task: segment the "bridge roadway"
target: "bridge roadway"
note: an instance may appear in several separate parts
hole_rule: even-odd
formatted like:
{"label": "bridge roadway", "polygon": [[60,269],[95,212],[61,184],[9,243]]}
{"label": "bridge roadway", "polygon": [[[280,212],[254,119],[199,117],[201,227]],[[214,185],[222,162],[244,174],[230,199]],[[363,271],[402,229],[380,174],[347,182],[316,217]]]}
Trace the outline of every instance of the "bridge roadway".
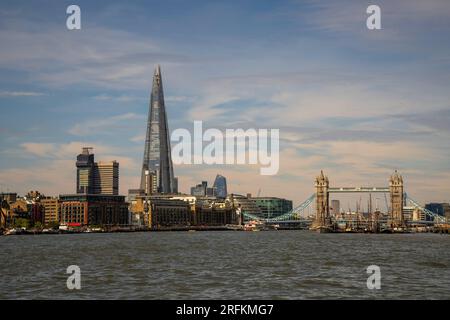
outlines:
{"label": "bridge roadway", "polygon": [[356,193],[360,192],[367,193],[389,193],[390,189],[386,187],[335,187],[333,188],[328,188],[328,193]]}

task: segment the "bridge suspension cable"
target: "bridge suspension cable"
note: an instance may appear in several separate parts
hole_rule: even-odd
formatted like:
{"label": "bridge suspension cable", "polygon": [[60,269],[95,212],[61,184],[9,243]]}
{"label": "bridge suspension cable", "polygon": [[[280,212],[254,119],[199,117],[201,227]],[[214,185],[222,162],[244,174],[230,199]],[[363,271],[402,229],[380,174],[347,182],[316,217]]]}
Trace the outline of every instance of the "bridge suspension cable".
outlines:
{"label": "bridge suspension cable", "polygon": [[406,200],[409,201],[417,208],[435,221],[441,223],[445,223],[445,217],[439,215],[425,208],[420,205],[413,199],[406,194]]}
{"label": "bridge suspension cable", "polygon": [[264,218],[248,213],[244,212],[244,217],[253,220],[269,222],[273,222],[291,220],[301,220],[302,218],[300,215],[309,207],[311,206],[317,194],[313,194],[307,199],[302,203],[290,211],[284,214],[277,217],[268,219]]}

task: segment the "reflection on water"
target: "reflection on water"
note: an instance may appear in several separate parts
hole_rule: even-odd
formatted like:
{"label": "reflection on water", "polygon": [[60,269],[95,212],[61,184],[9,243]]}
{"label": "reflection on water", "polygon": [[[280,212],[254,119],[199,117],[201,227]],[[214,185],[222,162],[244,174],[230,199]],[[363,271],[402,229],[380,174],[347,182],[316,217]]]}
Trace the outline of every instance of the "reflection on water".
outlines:
{"label": "reflection on water", "polygon": [[[104,234],[45,235],[0,237],[0,299],[213,299],[439,299],[450,299],[450,239],[449,235],[429,234],[318,234],[307,231],[276,231],[270,232],[176,232]],[[70,265],[80,265],[82,276],[80,291],[71,291],[66,288],[66,268]],[[366,284],[367,276],[366,269],[369,265],[378,265],[381,269],[381,290],[368,290]]]}

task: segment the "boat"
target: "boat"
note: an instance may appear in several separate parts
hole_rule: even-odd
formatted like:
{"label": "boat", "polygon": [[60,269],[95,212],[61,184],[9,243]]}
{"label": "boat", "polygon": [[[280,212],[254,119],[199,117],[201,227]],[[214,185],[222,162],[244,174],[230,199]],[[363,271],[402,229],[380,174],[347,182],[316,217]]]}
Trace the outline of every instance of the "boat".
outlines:
{"label": "boat", "polygon": [[244,225],[244,231],[260,231],[264,226],[264,224],[262,222],[254,220],[253,220],[251,221],[250,221]]}
{"label": "boat", "polygon": [[7,229],[4,233],[5,236],[10,235],[16,235],[17,233],[15,229]]}

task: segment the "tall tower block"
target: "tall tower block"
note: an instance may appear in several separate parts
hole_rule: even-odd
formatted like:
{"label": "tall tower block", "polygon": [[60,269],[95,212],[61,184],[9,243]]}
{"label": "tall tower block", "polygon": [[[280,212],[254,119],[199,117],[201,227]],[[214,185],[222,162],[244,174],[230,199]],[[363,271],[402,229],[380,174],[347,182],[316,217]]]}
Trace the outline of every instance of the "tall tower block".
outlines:
{"label": "tall tower block", "polygon": [[158,65],[155,70],[153,78],[153,82],[150,101],[144,153],[141,177],[140,189],[145,190],[146,184],[146,170],[150,171],[156,178],[156,188],[158,193],[177,193],[177,188],[173,170],[168,123],[164,100],[162,80],[160,66]]}

